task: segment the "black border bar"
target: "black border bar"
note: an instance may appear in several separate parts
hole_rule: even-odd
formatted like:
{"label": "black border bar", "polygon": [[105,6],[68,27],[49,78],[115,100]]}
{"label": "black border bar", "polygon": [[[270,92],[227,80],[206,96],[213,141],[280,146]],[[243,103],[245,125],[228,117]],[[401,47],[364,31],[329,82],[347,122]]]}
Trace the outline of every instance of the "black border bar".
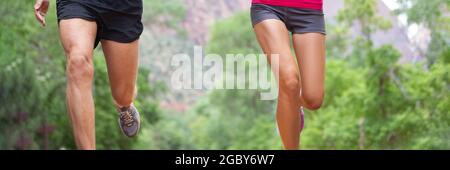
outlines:
{"label": "black border bar", "polygon": [[[143,167],[143,169],[154,169],[154,167],[189,169],[229,168],[274,169],[298,167],[294,169],[301,169],[300,167],[322,168],[325,167],[345,167],[358,164],[372,168],[383,168],[395,166],[402,167],[418,167],[422,166],[428,168],[431,166],[450,165],[450,151],[432,151],[426,150],[420,151],[380,150],[362,151],[349,151],[345,150],[337,151],[314,150],[286,151],[271,150],[267,151],[248,150],[161,150],[139,151],[116,150],[88,151],[65,150],[57,151],[0,151],[0,162],[7,163],[11,163],[16,162],[13,167],[28,165],[47,167],[60,164],[66,167],[77,168],[89,168],[98,167],[103,168],[107,167],[131,169],[133,167]],[[208,159],[208,164],[205,166],[204,159]]]}

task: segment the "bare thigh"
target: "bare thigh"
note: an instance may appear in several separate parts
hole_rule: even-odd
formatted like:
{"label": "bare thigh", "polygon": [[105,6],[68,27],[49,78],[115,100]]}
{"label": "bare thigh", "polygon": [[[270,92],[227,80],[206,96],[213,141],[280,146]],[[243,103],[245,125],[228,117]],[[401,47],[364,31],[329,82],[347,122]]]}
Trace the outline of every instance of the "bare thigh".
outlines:
{"label": "bare thigh", "polygon": [[[283,81],[298,81],[298,77],[299,77],[297,64],[291,52],[290,45],[290,40],[289,33],[286,27],[283,22],[278,20],[273,19],[269,19],[256,24],[254,29],[259,43],[264,52],[267,56],[269,61],[273,68],[277,64],[279,69],[280,70],[273,70],[279,83],[283,83]],[[278,58],[278,63],[273,63],[272,62],[271,54],[276,54]]]}
{"label": "bare thigh", "polygon": [[82,19],[75,18],[73,19],[61,20],[59,24],[60,36],[61,42],[63,46],[65,52],[68,59],[72,59],[69,57],[88,57],[84,59],[90,61],[91,61],[93,51],[93,47],[97,31],[97,26],[95,22]]}
{"label": "bare thigh", "polygon": [[116,101],[118,105],[130,105],[134,97],[136,88],[135,89],[138,70],[138,58],[139,40],[129,43],[121,43],[113,41],[107,40],[102,40],[102,46],[106,59],[109,77],[110,82],[113,96]]}
{"label": "bare thigh", "polygon": [[324,95],[325,64],[325,35],[318,33],[308,33],[304,34],[293,34],[293,40],[294,48],[298,62],[300,72],[302,92],[302,97],[306,105],[313,109],[319,108],[322,103]]}

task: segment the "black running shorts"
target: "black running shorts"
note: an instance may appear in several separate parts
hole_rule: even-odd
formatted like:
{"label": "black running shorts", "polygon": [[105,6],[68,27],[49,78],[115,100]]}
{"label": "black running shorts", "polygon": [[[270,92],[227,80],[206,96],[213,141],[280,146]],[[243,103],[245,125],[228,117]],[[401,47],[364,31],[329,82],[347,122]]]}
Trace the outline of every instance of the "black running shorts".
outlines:
{"label": "black running shorts", "polygon": [[279,6],[275,6],[263,4],[252,4],[251,9],[251,18],[253,27],[257,24],[265,20],[270,19],[276,19],[281,21],[285,24],[287,29],[294,34],[309,33],[319,33],[326,34],[324,15],[322,11],[310,9]]}
{"label": "black running shorts", "polygon": [[143,31],[143,25],[141,21],[142,15],[142,0],[57,0],[57,14],[58,22],[67,19],[78,18],[97,22],[97,36],[93,47],[95,48],[102,39],[110,40],[123,43],[129,43],[138,39]]}

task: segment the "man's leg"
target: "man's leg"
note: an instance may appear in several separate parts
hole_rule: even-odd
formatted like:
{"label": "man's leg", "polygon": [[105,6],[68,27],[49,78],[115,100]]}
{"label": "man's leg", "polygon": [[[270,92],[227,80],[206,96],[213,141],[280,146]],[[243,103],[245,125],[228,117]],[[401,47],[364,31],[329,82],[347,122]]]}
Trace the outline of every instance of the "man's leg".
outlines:
{"label": "man's leg", "polygon": [[134,99],[138,69],[138,40],[131,43],[121,43],[113,41],[107,40],[102,40],[102,46],[106,59],[109,77],[109,79],[113,97],[118,107],[126,107],[131,105]]}
{"label": "man's leg", "polygon": [[[132,105],[134,98],[136,94],[136,85],[138,70],[138,49],[139,45],[138,40],[130,43],[121,43],[113,41],[107,40],[102,40],[102,46],[106,59],[109,77],[109,79],[113,97],[116,105],[121,112],[126,111],[127,108],[134,107]],[[121,127],[125,134],[130,137],[135,135],[139,129],[139,117],[138,113],[135,108],[131,108],[135,110],[130,110],[133,117],[124,118],[123,116],[128,116],[126,115],[121,115]],[[126,124],[128,126],[123,126],[122,123]]]}
{"label": "man's leg", "polygon": [[269,62],[270,62],[270,54],[279,54],[279,63],[270,63],[273,67],[275,65],[279,65],[278,75],[277,79],[279,84],[279,94],[276,115],[280,135],[285,148],[291,150],[298,149],[299,145],[300,118],[298,112],[299,104],[298,95],[300,90],[299,81],[299,74],[297,64],[293,55],[291,52],[290,45],[289,33],[282,21],[272,19],[268,19],[255,25],[254,30],[256,34],[258,41],[264,52],[264,53],[268,55]]}
{"label": "man's leg", "polygon": [[61,41],[64,48],[67,59],[67,87],[66,91],[67,95],[67,104],[69,113],[71,120],[75,141],[78,149],[95,149],[95,127],[94,104],[92,94],[92,83],[94,71],[92,58],[93,48],[97,30],[97,26],[95,22],[79,19],[70,19],[66,20],[61,20],[59,24]]}

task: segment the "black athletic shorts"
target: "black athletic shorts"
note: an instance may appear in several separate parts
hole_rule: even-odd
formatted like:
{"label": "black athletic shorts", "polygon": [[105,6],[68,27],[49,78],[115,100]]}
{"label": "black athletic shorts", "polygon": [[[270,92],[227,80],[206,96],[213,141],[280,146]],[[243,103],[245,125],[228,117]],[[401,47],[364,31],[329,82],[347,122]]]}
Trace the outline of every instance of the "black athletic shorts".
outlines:
{"label": "black athletic shorts", "polygon": [[307,33],[319,33],[326,34],[324,15],[322,11],[310,9],[289,7],[268,5],[264,4],[252,4],[251,9],[251,18],[253,27],[262,21],[269,19],[276,19],[281,21],[285,24],[287,29],[294,34]]}
{"label": "black athletic shorts", "polygon": [[57,14],[58,22],[65,19],[78,18],[97,22],[97,34],[95,42],[93,45],[94,49],[102,39],[110,40],[123,43],[129,43],[138,39],[143,31],[143,25],[141,21],[143,8],[142,5],[142,0],[57,0]]}

